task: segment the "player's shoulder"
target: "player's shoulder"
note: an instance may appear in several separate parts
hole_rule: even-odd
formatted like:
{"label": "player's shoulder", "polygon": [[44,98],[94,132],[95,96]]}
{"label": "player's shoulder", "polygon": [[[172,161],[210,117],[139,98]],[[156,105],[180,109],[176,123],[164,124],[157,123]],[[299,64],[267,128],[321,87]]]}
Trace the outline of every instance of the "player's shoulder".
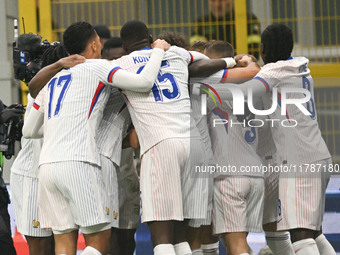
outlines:
{"label": "player's shoulder", "polygon": [[295,72],[301,68],[305,67],[306,69],[308,66],[309,61],[307,58],[303,57],[295,57],[293,58],[291,57],[287,60],[281,60],[274,63],[269,63],[263,66],[260,72],[261,73],[280,73],[291,72]]}
{"label": "player's shoulder", "polygon": [[116,60],[115,59],[117,66],[118,66],[125,69],[125,70],[129,70],[131,69],[133,70],[141,65],[143,65],[147,64],[150,58],[152,51],[152,50],[148,48],[149,49],[134,51],[132,52],[128,55],[123,56],[120,58]]}
{"label": "player's shoulder", "polygon": [[95,66],[112,65],[115,65],[115,60],[99,59],[87,59],[85,62],[74,67],[85,68],[93,68]]}
{"label": "player's shoulder", "polygon": [[295,57],[290,60],[289,61],[292,65],[297,67],[302,66],[308,66],[309,62],[309,59],[305,57]]}
{"label": "player's shoulder", "polygon": [[92,70],[96,68],[97,67],[99,68],[103,66],[115,65],[113,64],[116,62],[105,59],[85,59],[87,60],[83,63],[77,65],[69,69],[71,71],[89,70]]}
{"label": "player's shoulder", "polygon": [[179,54],[177,53],[189,52],[185,49],[177,46],[171,46],[169,50],[165,52],[168,53],[172,53]]}
{"label": "player's shoulder", "polygon": [[186,49],[176,46],[171,46],[170,49],[165,52],[165,54],[164,58],[166,59],[171,57],[174,58],[179,58],[184,59],[191,58],[190,55],[189,51],[186,50]]}

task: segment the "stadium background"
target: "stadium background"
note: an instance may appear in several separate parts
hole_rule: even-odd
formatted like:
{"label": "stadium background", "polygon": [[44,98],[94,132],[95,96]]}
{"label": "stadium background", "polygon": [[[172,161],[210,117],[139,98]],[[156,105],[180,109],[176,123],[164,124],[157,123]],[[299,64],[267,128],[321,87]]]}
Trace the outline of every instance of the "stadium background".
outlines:
{"label": "stadium background", "polygon": [[[340,164],[340,26],[340,0],[235,0],[235,21],[225,20],[224,23],[235,23],[236,29],[236,42],[235,49],[239,52],[247,53],[247,22],[246,11],[252,11],[258,18],[261,24],[261,32],[268,25],[274,23],[284,23],[292,28],[295,38],[295,44],[293,56],[303,55],[310,59],[310,68],[315,81],[315,99],[319,122],[321,130],[335,163]],[[189,36],[193,34],[198,24],[194,21],[199,17],[209,12],[208,0],[54,0],[18,0],[17,5],[10,0],[0,0],[0,5],[6,9],[7,48],[10,48],[14,32],[10,29],[12,20],[19,17],[20,33],[24,32],[22,18],[24,18],[25,26],[25,32],[39,33],[43,38],[50,41],[61,40],[63,31],[73,22],[83,20],[87,21],[93,24],[104,24],[108,26],[113,36],[119,36],[120,27],[127,21],[133,19],[138,19],[145,22],[154,36],[163,31],[177,31]],[[17,102],[19,98],[1,88],[1,97],[10,95],[9,101]],[[21,95],[22,103],[26,104],[25,96],[27,89],[25,85],[21,83],[21,92],[13,94]],[[334,195],[335,199],[331,204],[339,206],[331,207],[331,213],[336,210],[339,212],[340,203],[338,197]],[[18,85],[13,76],[9,78],[11,85],[11,90],[17,90]],[[6,56],[0,56],[11,62],[11,50]],[[202,25],[216,25],[211,23]],[[336,239],[339,243],[339,234]]]}

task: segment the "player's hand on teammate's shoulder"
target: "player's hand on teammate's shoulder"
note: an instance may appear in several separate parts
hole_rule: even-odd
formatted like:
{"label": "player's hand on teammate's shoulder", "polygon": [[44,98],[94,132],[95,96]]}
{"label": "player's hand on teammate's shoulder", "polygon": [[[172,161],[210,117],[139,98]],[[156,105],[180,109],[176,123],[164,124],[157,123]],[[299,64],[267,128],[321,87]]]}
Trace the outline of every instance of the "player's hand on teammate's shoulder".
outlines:
{"label": "player's hand on teammate's shoulder", "polygon": [[152,48],[159,48],[164,50],[165,51],[169,49],[171,45],[164,40],[162,39],[158,39],[154,41],[152,45]]}
{"label": "player's hand on teammate's shoulder", "polygon": [[74,66],[85,62],[86,60],[86,58],[80,55],[76,54],[72,55],[69,56],[63,58],[58,61],[60,66],[63,68],[69,68]]}
{"label": "player's hand on teammate's shoulder", "polygon": [[256,64],[257,60],[254,56],[247,54],[239,54],[234,57],[234,58],[237,64],[236,67],[247,67],[250,63],[255,62]]}

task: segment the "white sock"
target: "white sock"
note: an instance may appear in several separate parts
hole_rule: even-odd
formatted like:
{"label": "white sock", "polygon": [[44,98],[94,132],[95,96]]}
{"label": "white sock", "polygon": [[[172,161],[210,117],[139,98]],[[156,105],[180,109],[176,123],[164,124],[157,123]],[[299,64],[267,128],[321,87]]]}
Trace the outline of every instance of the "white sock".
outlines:
{"label": "white sock", "polygon": [[292,244],[290,240],[289,232],[287,231],[281,231],[277,232],[265,232],[266,238],[267,243],[271,251],[276,255],[294,255],[295,253]]}
{"label": "white sock", "polygon": [[171,244],[161,244],[157,245],[154,249],[154,255],[176,255],[174,248],[175,247]]}
{"label": "white sock", "polygon": [[96,249],[90,246],[87,246],[83,251],[81,254],[82,255],[101,255],[103,254]]}
{"label": "white sock", "polygon": [[258,255],[274,255],[274,254],[271,250],[269,246],[268,245],[264,247],[259,251]]}
{"label": "white sock", "polygon": [[243,254],[239,254],[242,255],[251,255],[248,253],[241,253]]}
{"label": "white sock", "polygon": [[192,252],[188,243],[189,242],[183,242],[181,243],[175,244],[174,247],[176,255],[191,255],[192,253]]}
{"label": "white sock", "polygon": [[192,250],[192,255],[204,255],[203,251],[200,247],[199,249]]}
{"label": "white sock", "polygon": [[203,245],[201,245],[202,251],[203,249],[203,254],[216,255],[220,254],[219,253],[219,242],[217,242],[215,243]]}
{"label": "white sock", "polygon": [[332,246],[323,234],[322,234],[316,238],[315,241],[317,245],[319,251],[321,255],[335,255],[336,253],[333,247]]}
{"label": "white sock", "polygon": [[302,255],[320,255],[318,248],[314,239],[310,238],[306,239],[304,239],[293,243],[293,247],[295,251],[295,254]]}

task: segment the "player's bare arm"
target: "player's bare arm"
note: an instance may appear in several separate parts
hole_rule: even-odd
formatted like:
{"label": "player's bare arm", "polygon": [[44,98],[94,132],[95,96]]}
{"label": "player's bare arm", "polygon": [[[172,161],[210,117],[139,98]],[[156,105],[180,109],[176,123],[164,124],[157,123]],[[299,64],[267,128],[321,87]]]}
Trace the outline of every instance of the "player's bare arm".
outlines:
{"label": "player's bare arm", "polygon": [[[227,79],[224,79],[224,82],[230,82],[230,79],[238,79],[243,78],[248,79],[252,78],[260,71],[260,67],[256,62],[256,58],[250,55],[246,54],[240,54],[234,58],[229,58],[209,60],[208,59],[199,61],[192,63],[189,67],[189,74],[191,78],[196,77],[205,77],[209,76],[218,71],[222,69],[228,68],[228,73]],[[235,69],[233,67],[236,65]]]}
{"label": "player's bare arm", "polygon": [[69,68],[84,62],[87,60],[83,56],[76,54],[66,57],[61,59],[53,64],[47,66],[41,69],[33,78],[28,84],[30,95],[34,98],[38,95],[39,91],[43,88],[48,81],[63,68]]}
{"label": "player's bare arm", "polygon": [[[257,64],[256,59],[256,58],[250,55],[245,54],[241,54],[234,57],[237,64],[235,68],[231,69],[229,69],[227,79],[224,80],[224,82],[230,82],[230,79],[250,79],[254,77],[261,69],[259,65]],[[237,82],[245,82],[241,80]],[[231,81],[235,83],[235,80]]]}
{"label": "player's bare arm", "polygon": [[194,77],[196,78],[209,76],[223,69],[227,68],[231,68],[235,66],[236,65],[236,61],[232,58],[214,59],[210,59],[204,55],[198,52],[191,51],[190,53],[194,56],[193,58],[197,60],[198,58],[198,61],[196,61],[189,65],[189,75],[192,79]]}

